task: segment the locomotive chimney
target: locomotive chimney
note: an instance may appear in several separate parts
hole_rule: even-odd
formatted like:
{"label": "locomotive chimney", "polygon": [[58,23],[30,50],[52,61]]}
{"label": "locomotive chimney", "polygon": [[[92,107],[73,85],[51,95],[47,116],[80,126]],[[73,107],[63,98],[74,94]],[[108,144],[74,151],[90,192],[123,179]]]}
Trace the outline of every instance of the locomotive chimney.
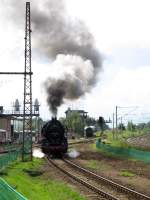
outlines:
{"label": "locomotive chimney", "polygon": [[52,118],[52,121],[56,121],[57,119],[56,115],[55,117],[54,115]]}

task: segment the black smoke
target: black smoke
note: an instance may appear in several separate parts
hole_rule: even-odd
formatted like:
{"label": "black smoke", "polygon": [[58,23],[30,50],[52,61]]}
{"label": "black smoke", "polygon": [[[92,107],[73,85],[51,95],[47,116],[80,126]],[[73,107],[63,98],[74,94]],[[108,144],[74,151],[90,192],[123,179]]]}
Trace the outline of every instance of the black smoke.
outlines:
{"label": "black smoke", "polygon": [[85,93],[84,92],[80,86],[79,80],[72,80],[72,78],[68,76],[66,76],[65,79],[56,79],[50,78],[45,82],[49,85],[46,85],[48,95],[48,99],[47,99],[49,103],[50,107],[50,109],[55,116],[57,113],[57,109],[62,103],[63,105],[64,96],[67,99],[73,100],[80,96],[81,96]]}
{"label": "black smoke", "polygon": [[[89,92],[95,84],[97,80],[97,76],[98,72],[101,67],[101,56],[99,52],[96,47],[93,36],[89,31],[86,25],[80,20],[75,19],[71,19],[67,12],[65,8],[65,1],[61,0],[47,0],[41,1],[31,0],[31,18],[33,37],[34,48],[38,49],[38,52],[49,58],[50,62],[50,67],[54,67],[53,63],[59,63],[59,67],[63,69],[63,75],[57,78],[51,77],[46,80],[45,85],[47,93],[47,101],[53,114],[57,114],[57,109],[62,103],[63,105],[65,99],[74,100],[79,98]],[[9,6],[10,12],[12,16],[16,16],[14,22],[20,24],[18,25],[24,24],[24,18],[25,2],[18,0],[11,0],[11,4],[8,0],[4,0]]]}

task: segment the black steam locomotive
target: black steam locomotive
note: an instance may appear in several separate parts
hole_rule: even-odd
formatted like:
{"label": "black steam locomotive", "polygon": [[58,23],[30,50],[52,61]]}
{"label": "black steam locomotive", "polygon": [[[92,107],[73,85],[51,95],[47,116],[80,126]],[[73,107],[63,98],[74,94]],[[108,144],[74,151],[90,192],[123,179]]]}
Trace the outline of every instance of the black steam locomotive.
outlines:
{"label": "black steam locomotive", "polygon": [[93,131],[92,127],[88,126],[90,127],[86,127],[85,130],[85,134],[87,138],[89,137],[93,137],[94,134]]}
{"label": "black steam locomotive", "polygon": [[42,138],[42,142],[41,146],[43,153],[53,155],[61,155],[67,152],[68,146],[67,136],[66,135],[64,126],[62,125],[60,121],[59,122],[56,118],[52,118],[52,120],[48,121],[43,127],[41,132]]}

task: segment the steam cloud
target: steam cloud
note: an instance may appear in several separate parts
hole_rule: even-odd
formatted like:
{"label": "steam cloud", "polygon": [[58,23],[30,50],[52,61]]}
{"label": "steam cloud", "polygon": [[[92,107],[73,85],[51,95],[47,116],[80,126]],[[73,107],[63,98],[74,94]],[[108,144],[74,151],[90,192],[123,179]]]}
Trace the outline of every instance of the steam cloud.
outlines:
{"label": "steam cloud", "polygon": [[[79,98],[89,92],[95,84],[97,80],[97,73],[101,66],[101,57],[95,45],[94,39],[92,35],[88,30],[86,26],[82,21],[73,19],[71,20],[65,9],[64,2],[63,0],[56,0],[38,1],[38,5],[35,0],[31,2],[31,12],[32,28],[34,36],[34,43],[39,52],[43,54],[50,59],[51,67],[59,67],[63,72],[60,77],[50,77],[46,80],[45,85],[48,96],[47,101],[53,114],[56,115],[57,113],[57,109],[60,105],[64,103],[64,100],[74,100]],[[21,10],[25,7],[23,3],[19,0],[12,0],[11,5],[11,9],[18,15],[19,11],[22,16]],[[23,23],[25,22],[21,22],[22,18],[17,16],[19,24]]]}

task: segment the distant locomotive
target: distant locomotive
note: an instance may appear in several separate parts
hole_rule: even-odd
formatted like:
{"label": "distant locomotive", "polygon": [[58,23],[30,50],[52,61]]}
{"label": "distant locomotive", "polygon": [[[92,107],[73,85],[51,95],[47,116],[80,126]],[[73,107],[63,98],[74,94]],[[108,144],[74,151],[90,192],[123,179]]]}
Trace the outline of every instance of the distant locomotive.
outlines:
{"label": "distant locomotive", "polygon": [[62,125],[60,121],[59,122],[56,118],[52,118],[52,120],[48,121],[43,127],[41,132],[42,138],[42,149],[43,153],[47,154],[56,155],[61,155],[67,152],[68,146],[67,136],[66,135],[64,126]]}
{"label": "distant locomotive", "polygon": [[89,126],[84,128],[84,133],[87,138],[89,137],[93,137],[94,136],[94,132],[95,128],[94,126]]}

